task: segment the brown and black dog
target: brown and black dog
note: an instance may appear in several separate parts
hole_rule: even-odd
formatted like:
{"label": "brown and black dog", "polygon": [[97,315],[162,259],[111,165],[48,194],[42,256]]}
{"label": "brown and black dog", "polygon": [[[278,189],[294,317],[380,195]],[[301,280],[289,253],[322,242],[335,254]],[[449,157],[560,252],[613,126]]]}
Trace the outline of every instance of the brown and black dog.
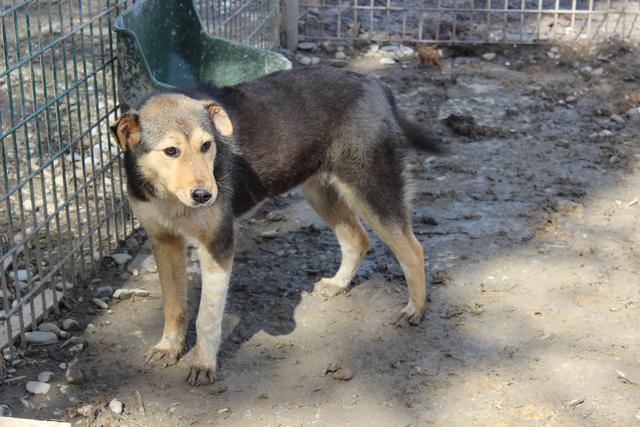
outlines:
{"label": "brown and black dog", "polygon": [[157,93],[147,98],[136,111],[127,113],[110,129],[124,154],[129,199],[132,209],[149,236],[158,268],[163,298],[165,322],[162,338],[149,354],[150,363],[169,365],[177,363],[182,351],[186,333],[186,284],[185,239],[192,241],[198,246],[202,276],[202,291],[196,324],[197,340],[187,381],[195,385],[214,380],[226,295],[232,267],[234,240],[234,218],[250,210],[262,201],[299,185],[311,205],[335,232],[342,252],[341,264],[335,276],[321,279],[315,286],[338,294],[348,287],[369,247],[370,241],[359,220],[363,219],[391,249],[400,263],[408,284],[409,302],[399,315],[415,325],[423,316],[426,298],[423,248],[413,234],[404,158],[408,146],[437,151],[437,141],[425,130],[404,118],[397,108],[391,90],[376,79],[333,68],[308,67],[274,73],[253,81],[226,88],[205,87],[192,91]]}

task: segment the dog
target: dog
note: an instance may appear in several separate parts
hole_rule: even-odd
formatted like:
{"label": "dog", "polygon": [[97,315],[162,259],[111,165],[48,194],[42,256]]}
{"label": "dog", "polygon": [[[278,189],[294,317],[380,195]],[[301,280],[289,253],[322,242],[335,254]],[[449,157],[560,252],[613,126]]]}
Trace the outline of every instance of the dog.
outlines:
{"label": "dog", "polygon": [[159,273],[165,322],[162,338],[147,355],[149,363],[168,366],[177,363],[183,348],[186,332],[186,238],[198,245],[202,279],[201,297],[196,323],[197,340],[193,352],[187,383],[198,385],[214,382],[225,301],[232,268],[234,248],[234,218],[246,213],[266,199],[299,186],[309,203],[335,233],[342,253],[341,265],[334,277],[321,279],[315,286],[336,294],[346,291],[370,245],[370,240],[359,219],[364,220],[391,249],[401,265],[409,289],[409,302],[399,314],[399,319],[416,325],[424,315],[426,296],[423,248],[412,232],[412,215],[405,173],[405,154],[411,146],[433,151],[438,151],[439,142],[432,132],[406,119],[397,107],[392,91],[378,79],[331,67],[307,67],[277,72],[231,87],[204,86],[193,90],[160,92],[147,97],[136,110],[127,112],[109,129],[124,154],[128,198],[131,208],[149,237]]}

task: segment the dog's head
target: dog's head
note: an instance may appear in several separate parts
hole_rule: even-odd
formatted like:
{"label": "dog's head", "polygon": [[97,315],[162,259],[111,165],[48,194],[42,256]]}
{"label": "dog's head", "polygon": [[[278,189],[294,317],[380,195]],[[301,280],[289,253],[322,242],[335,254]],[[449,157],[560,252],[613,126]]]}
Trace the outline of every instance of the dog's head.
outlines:
{"label": "dog's head", "polygon": [[218,194],[218,190],[214,176],[214,162],[216,154],[216,140],[233,134],[233,128],[227,113],[214,101],[197,100],[180,94],[161,94],[149,98],[137,112],[129,112],[118,120],[110,129],[113,136],[120,148],[136,156],[136,173],[153,188],[154,196],[167,199],[174,197],[186,206],[193,207],[208,206],[214,203]]}

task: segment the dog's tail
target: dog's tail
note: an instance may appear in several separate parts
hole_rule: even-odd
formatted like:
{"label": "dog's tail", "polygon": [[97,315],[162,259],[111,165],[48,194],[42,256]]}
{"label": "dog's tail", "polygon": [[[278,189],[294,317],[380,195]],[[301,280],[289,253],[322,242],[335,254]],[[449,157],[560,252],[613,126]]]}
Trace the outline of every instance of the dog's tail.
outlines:
{"label": "dog's tail", "polygon": [[396,110],[396,115],[399,123],[410,145],[416,149],[423,151],[435,153],[442,153],[444,150],[442,139],[435,134],[435,132],[412,121],[407,119],[402,113]]}
{"label": "dog's tail", "polygon": [[395,97],[390,87],[382,83],[385,94],[398,123],[405,135],[410,145],[414,148],[423,151],[435,153],[440,153],[444,152],[444,144],[441,138],[436,135],[435,132],[420,125],[408,119],[399,109],[396,102]]}

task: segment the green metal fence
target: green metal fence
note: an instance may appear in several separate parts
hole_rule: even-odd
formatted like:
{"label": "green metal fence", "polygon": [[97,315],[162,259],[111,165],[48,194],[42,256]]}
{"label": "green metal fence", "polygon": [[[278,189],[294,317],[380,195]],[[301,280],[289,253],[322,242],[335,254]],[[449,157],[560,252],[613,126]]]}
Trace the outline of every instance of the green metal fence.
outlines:
{"label": "green metal fence", "polygon": [[[108,126],[116,119],[118,106],[116,52],[116,38],[111,25],[117,14],[132,2],[127,0],[26,0],[1,3],[0,16],[3,66],[0,72],[0,273],[0,348],[13,355],[17,343],[25,343],[25,334],[52,311],[56,311],[60,300],[70,286],[80,283],[95,272],[101,259],[112,252],[131,232],[135,225],[126,204],[121,155],[110,141]],[[211,32],[262,47],[273,47],[277,40],[277,2],[273,0],[224,1],[200,0],[196,4],[204,24]]]}

